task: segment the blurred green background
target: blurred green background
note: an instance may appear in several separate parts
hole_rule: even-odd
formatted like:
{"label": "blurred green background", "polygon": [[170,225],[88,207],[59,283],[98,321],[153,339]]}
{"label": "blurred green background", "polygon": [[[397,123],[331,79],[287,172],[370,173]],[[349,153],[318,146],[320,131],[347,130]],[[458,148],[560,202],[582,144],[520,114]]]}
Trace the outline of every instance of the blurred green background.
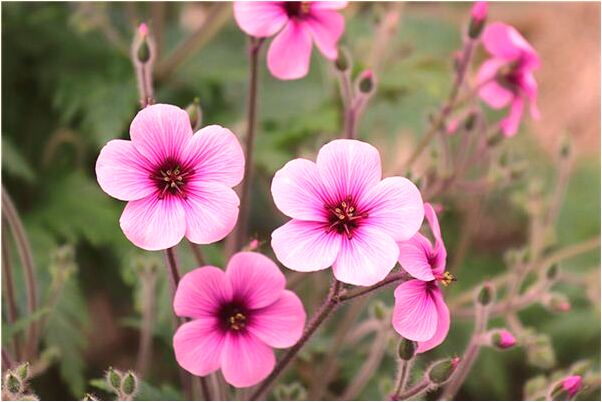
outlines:
{"label": "blurred green background", "polygon": [[[247,84],[246,39],[233,21],[230,4],[192,3],[2,3],[2,185],[15,202],[33,248],[40,305],[53,307],[41,313],[46,319],[40,350],[46,352],[50,366],[32,381],[32,388],[43,399],[81,399],[86,391],[107,397],[89,381],[101,377],[106,367],[135,368],[141,307],[139,257],[157,259],[157,305],[152,362],[140,399],[181,399],[171,344],[173,331],[168,289],[161,254],[139,251],[125,239],[117,223],[124,204],[103,193],[95,181],[94,164],[101,147],[112,138],[128,138],[128,126],[139,107],[129,48],[137,23],[148,21],[160,44],[155,87],[157,101],[185,106],[198,96],[203,107],[204,125],[216,123],[229,127],[242,138]],[[557,227],[558,247],[581,242],[600,234],[600,79],[599,4],[538,4],[493,4],[489,18],[517,24],[542,55],[543,67],[540,74],[542,122],[524,124],[516,138],[502,144],[513,155],[529,162],[525,177],[509,188],[488,196],[465,260],[455,273],[461,280],[447,291],[450,298],[505,270],[502,254],[527,239],[526,212],[511,201],[537,179],[548,192],[554,187],[556,152],[562,134],[571,133],[576,156],[571,179]],[[391,4],[353,4],[345,11],[347,26],[343,41],[353,55],[355,72],[374,67],[379,86],[360,127],[360,138],[373,142],[382,151],[385,174],[393,174],[428,126],[428,117],[445,98],[451,84],[452,54],[461,47],[461,30],[471,4],[405,4],[385,49],[375,46],[379,25]],[[333,68],[314,52],[310,75],[298,81],[284,82],[274,79],[265,68],[265,51],[261,59],[259,121],[252,200],[251,233],[263,242],[262,251],[270,255],[269,234],[286,219],[273,206],[268,188],[274,172],[295,155],[312,157],[321,144],[340,135],[341,109]],[[558,368],[567,368],[578,359],[587,358],[600,365],[600,259],[597,251],[563,263],[564,270],[591,277],[589,289],[566,285],[560,289],[570,297],[574,310],[564,315],[553,314],[537,305],[520,314],[525,324],[551,337]],[[520,399],[527,379],[552,371],[529,365],[522,347],[505,353],[484,349],[458,399]],[[312,362],[318,362],[333,345],[333,335],[344,319],[346,306],[304,350],[295,370],[289,371],[282,381],[312,382]],[[363,363],[374,339],[368,337],[356,347],[340,351],[335,379],[328,387],[327,398],[339,395]],[[28,322],[25,288],[13,242],[8,238],[8,257],[14,267],[20,321],[8,327],[3,307],[2,347],[9,347],[11,334],[21,337]],[[446,210],[441,219],[451,261],[462,233],[463,208],[469,197],[439,200]],[[385,358],[358,398],[383,399],[382,389],[395,375],[395,337],[391,335]],[[473,325],[470,321],[454,320],[446,343],[426,355],[425,360],[462,353]],[[329,272],[312,274],[297,286],[310,312],[327,290]],[[222,267],[221,244],[202,247],[208,261]],[[186,271],[196,266],[186,243],[179,247],[180,266]],[[567,87],[564,69],[584,72]],[[378,296],[390,307],[393,302],[391,287]],[[68,272],[58,291],[56,285],[61,272]],[[63,257],[72,246],[74,259]],[[590,398],[601,397],[597,389]]]}

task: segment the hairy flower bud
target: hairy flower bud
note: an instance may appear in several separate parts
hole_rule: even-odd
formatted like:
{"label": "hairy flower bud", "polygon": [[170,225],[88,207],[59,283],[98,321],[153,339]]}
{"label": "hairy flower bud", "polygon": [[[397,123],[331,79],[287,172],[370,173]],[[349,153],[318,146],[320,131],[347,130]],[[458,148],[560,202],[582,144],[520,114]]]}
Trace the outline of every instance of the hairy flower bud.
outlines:
{"label": "hairy flower bud", "polygon": [[492,345],[502,350],[510,348],[516,345],[516,339],[512,333],[505,329],[500,330],[492,331],[490,341]]}
{"label": "hairy flower bud", "polygon": [[578,375],[573,375],[566,377],[559,382],[554,385],[551,394],[553,400],[567,400],[571,399],[581,390],[582,386],[582,377]]}
{"label": "hairy flower bud", "polygon": [[546,272],[546,278],[551,281],[553,281],[557,279],[560,269],[558,265],[559,264],[552,264],[554,265],[550,266]]}
{"label": "hairy flower bud", "polygon": [[485,283],[482,287],[478,294],[477,298],[477,302],[482,305],[485,306],[489,305],[493,300],[495,296],[495,290],[492,284],[490,283]]}
{"label": "hairy flower bud", "polygon": [[117,393],[120,392],[122,379],[122,373],[117,370],[111,367],[107,370],[106,375],[106,381],[109,386]]}
{"label": "hairy flower bud", "polygon": [[22,393],[24,389],[23,387],[23,383],[19,377],[11,370],[7,370],[5,378],[4,384],[8,392],[14,395],[17,395]]}
{"label": "hairy flower bud", "polygon": [[192,103],[189,104],[186,108],[190,121],[193,131],[196,131],[200,129],[202,125],[202,110],[200,104],[200,97],[195,97]]}
{"label": "hairy flower bud", "polygon": [[121,391],[127,396],[133,396],[136,394],[138,387],[138,379],[132,371],[128,371],[123,377],[121,384]]}
{"label": "hairy flower bud", "polygon": [[558,313],[563,313],[567,312],[571,310],[571,305],[570,301],[566,295],[559,293],[549,293],[543,300],[544,306],[548,308],[551,312]]}
{"label": "hairy flower bud", "polygon": [[401,338],[398,348],[398,355],[400,359],[408,361],[412,359],[415,355],[417,347],[417,342],[405,338]]}
{"label": "hairy flower bud", "polygon": [[460,357],[455,357],[442,360],[436,362],[428,369],[427,374],[429,379],[431,383],[435,384],[440,385],[444,383],[450,378],[452,374],[455,370],[460,362]]}
{"label": "hairy flower bud", "polygon": [[18,366],[15,370],[16,375],[22,380],[20,381],[26,381],[29,377],[29,369],[30,365],[29,362],[25,362]]}
{"label": "hairy flower bud", "polygon": [[298,382],[294,382],[290,384],[280,384],[276,386],[273,393],[276,400],[281,401],[299,401],[307,399],[307,390]]}
{"label": "hairy flower bud", "polygon": [[347,49],[341,46],[338,50],[337,57],[335,60],[335,66],[339,71],[344,72],[348,71],[350,67],[350,58]]}
{"label": "hairy flower bud", "polygon": [[141,23],[138,28],[138,35],[140,39],[140,42],[136,51],[136,55],[139,62],[146,63],[150,60],[151,56],[151,52],[150,47],[148,41],[148,27],[146,23]]}
{"label": "hairy flower bud", "polygon": [[471,39],[477,39],[480,35],[483,30],[487,18],[488,10],[488,6],[486,1],[476,1],[473,6],[471,10],[471,17],[469,25],[468,34]]}
{"label": "hairy flower bud", "polygon": [[358,81],[358,88],[361,93],[365,94],[369,94],[373,91],[374,85],[374,76],[372,71],[370,70],[364,70],[360,75]]}
{"label": "hairy flower bud", "polygon": [[387,306],[381,301],[379,300],[375,300],[370,304],[370,308],[369,310],[371,314],[375,319],[380,321],[385,319],[386,315],[387,317],[388,310]]}

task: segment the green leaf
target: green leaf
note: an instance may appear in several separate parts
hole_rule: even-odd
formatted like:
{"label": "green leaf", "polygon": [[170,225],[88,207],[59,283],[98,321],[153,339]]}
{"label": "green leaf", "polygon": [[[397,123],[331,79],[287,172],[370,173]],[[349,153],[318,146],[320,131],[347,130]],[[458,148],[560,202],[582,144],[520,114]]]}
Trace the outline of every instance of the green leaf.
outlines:
{"label": "green leaf", "polygon": [[6,135],[2,135],[2,167],[8,174],[20,179],[22,179],[29,183],[35,182],[35,174],[33,169],[26,159],[23,157],[18,149]]}
{"label": "green leaf", "polygon": [[2,336],[2,344],[5,345],[14,335],[18,334],[26,329],[32,322],[36,321],[50,313],[51,309],[47,307],[44,307],[37,310],[30,315],[17,320],[13,324],[9,325],[3,325]]}

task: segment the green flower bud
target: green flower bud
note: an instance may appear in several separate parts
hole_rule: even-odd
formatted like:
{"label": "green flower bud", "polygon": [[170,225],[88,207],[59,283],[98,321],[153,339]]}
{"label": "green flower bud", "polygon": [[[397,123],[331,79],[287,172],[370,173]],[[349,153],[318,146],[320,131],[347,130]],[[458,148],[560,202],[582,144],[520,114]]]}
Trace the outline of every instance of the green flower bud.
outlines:
{"label": "green flower bud", "polygon": [[122,378],[122,374],[117,370],[110,367],[106,373],[106,381],[107,383],[115,392],[119,392],[121,387]]}
{"label": "green flower bud", "polygon": [[559,268],[558,264],[553,264],[546,272],[546,276],[548,280],[552,281],[556,279],[557,279],[559,272]]}
{"label": "green flower bud", "polygon": [[295,382],[290,384],[280,384],[276,386],[273,393],[276,400],[283,401],[298,401],[307,399],[307,392],[305,388],[299,382]]}
{"label": "green flower bud", "polygon": [[132,396],[136,394],[138,386],[138,379],[132,371],[128,371],[123,377],[121,385],[121,390],[124,394],[128,396]]}
{"label": "green flower bud", "polygon": [[22,380],[20,381],[26,381],[29,377],[29,366],[30,368],[29,362],[25,362],[16,368],[15,371],[16,375]]}
{"label": "green flower bud", "polygon": [[192,103],[187,106],[186,110],[188,114],[190,121],[192,129],[195,131],[201,128],[202,122],[202,110],[200,104],[200,99],[197,97],[195,97]]}
{"label": "green flower bud", "polygon": [[400,359],[408,361],[414,357],[417,347],[417,342],[402,338],[399,344],[398,349],[398,355]]}
{"label": "green flower bud", "polygon": [[387,315],[387,307],[383,302],[379,300],[375,300],[375,301],[371,303],[370,308],[371,315],[376,319],[380,321],[385,319]]}
{"label": "green flower bud", "polygon": [[358,85],[359,91],[364,94],[368,94],[372,92],[374,87],[374,78],[373,74],[371,70],[364,70],[366,71],[362,72],[359,78]]}
{"label": "green flower bud", "polygon": [[344,48],[340,47],[338,50],[337,57],[335,61],[335,66],[339,71],[343,72],[347,71],[350,67],[350,59],[348,53],[348,51]]}
{"label": "green flower bud", "polygon": [[451,376],[457,367],[460,361],[460,357],[455,357],[438,361],[431,366],[428,370],[428,377],[431,383],[435,384],[440,385],[446,382]]}
{"label": "green flower bud", "polygon": [[5,387],[11,394],[16,395],[23,393],[23,384],[17,375],[10,370],[8,370],[5,379]]}
{"label": "green flower bud", "polygon": [[478,294],[477,300],[479,304],[480,304],[484,306],[489,305],[493,300],[495,296],[495,290],[492,284],[490,283],[485,283],[482,287]]}
{"label": "green flower bud", "polygon": [[87,393],[86,394],[83,399],[83,401],[98,401],[99,399],[95,396],[93,394]]}

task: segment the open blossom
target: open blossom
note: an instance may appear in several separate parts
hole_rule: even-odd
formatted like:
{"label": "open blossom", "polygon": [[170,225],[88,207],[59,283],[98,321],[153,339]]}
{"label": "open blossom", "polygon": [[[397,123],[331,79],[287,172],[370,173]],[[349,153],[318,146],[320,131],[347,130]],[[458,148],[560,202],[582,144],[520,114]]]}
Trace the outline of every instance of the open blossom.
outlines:
{"label": "open blossom", "polygon": [[301,158],[290,161],[276,173],[272,182],[272,193],[276,206],[286,215],[294,219],[272,232],[272,247],[278,259],[290,269],[304,272],[321,270],[332,266],[336,278],[343,282],[356,285],[369,286],[383,279],[395,265],[400,251],[395,242],[406,240],[413,236],[420,227],[424,216],[423,204],[420,193],[416,186],[404,177],[383,178],[379,151],[369,144],[355,140],[334,140],[322,147],[318,154],[316,163]]}
{"label": "open blossom", "polygon": [[445,271],[447,253],[442,237],[436,213],[430,204],[424,203],[425,214],[435,241],[434,246],[423,234],[417,233],[409,240],[399,244],[399,261],[403,269],[416,279],[405,282],[397,287],[394,294],[395,300],[392,323],[396,331],[405,338],[418,342],[417,354],[431,349],[443,342],[449,330],[450,322],[450,314],[440,289],[438,283],[448,284],[455,279],[450,273]]}
{"label": "open blossom", "polygon": [[304,1],[300,2],[294,1],[239,1],[234,3],[234,16],[240,28],[249,35],[260,38],[267,37],[277,34],[270,46],[267,56],[268,68],[273,75],[280,79],[296,79],[304,77],[308,73],[313,42],[326,58],[333,60],[337,57],[337,43],[343,33],[345,24],[343,16],[336,11],[346,6],[347,2],[341,1],[318,1],[314,2]]}
{"label": "open blossom", "polygon": [[244,156],[240,145],[235,135],[227,129],[216,125],[206,127],[193,134],[188,115],[185,111],[175,106],[164,104],[156,104],[145,108],[136,115],[130,126],[130,141],[120,139],[109,141],[101,151],[96,164],[97,179],[102,189],[113,197],[128,202],[120,219],[120,225],[126,237],[138,247],[149,250],[166,249],[179,243],[184,236],[194,243],[206,244],[221,240],[231,231],[237,221],[239,200],[232,188],[242,180],[244,168]]}
{"label": "open blossom", "polygon": [[259,253],[251,252],[240,252],[232,256],[225,272],[215,267],[207,266],[193,270],[182,277],[175,294],[173,305],[176,316],[193,318],[178,328],[173,339],[173,343],[176,359],[179,365],[194,375],[205,376],[220,369],[228,383],[236,387],[249,387],[265,379],[274,368],[275,358],[272,348],[286,348],[295,344],[301,336],[307,316],[300,299],[292,292],[285,289],[285,277],[273,261]]}
{"label": "open blossom", "polygon": [[491,58],[484,62],[477,75],[477,83],[482,86],[479,91],[479,96],[490,106],[496,110],[510,106],[509,114],[500,123],[502,131],[506,137],[514,136],[518,129],[523,112],[525,102],[529,102],[531,115],[535,119],[539,118],[539,113],[536,102],[538,89],[533,72],[540,67],[540,60],[537,53],[514,27],[498,22],[487,26],[483,35],[483,43]]}

